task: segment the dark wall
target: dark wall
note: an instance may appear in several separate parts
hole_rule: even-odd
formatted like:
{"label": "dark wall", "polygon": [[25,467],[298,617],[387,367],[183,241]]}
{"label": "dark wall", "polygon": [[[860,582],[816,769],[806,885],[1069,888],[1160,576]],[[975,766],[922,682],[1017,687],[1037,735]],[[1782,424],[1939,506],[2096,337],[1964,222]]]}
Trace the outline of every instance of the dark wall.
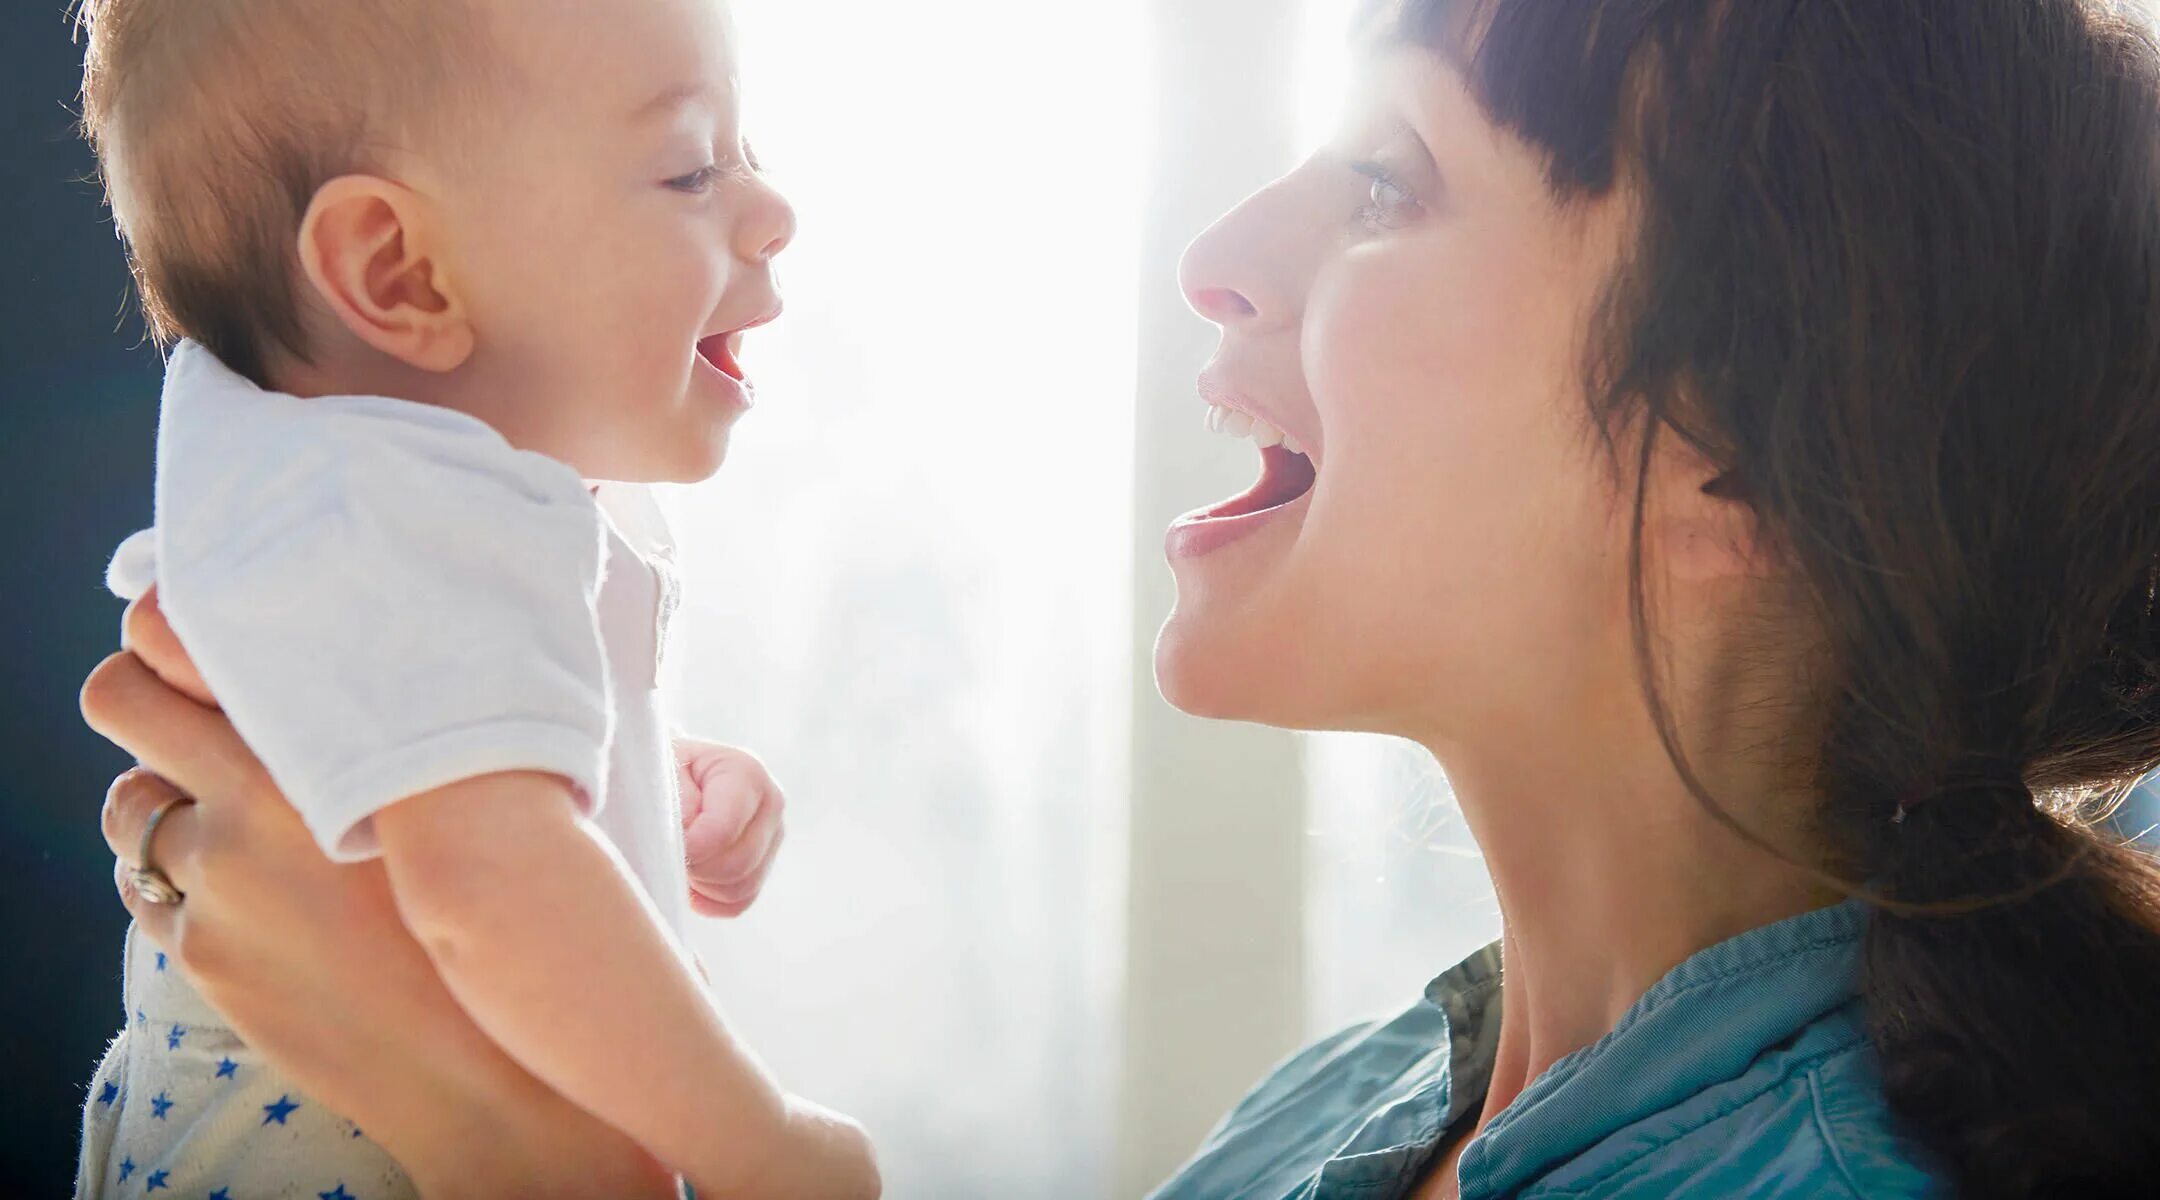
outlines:
{"label": "dark wall", "polygon": [[100,587],[103,558],[118,538],[148,522],[158,365],[134,318],[122,319],[127,293],[124,260],[89,176],[92,160],[73,134],[70,106],[80,67],[61,0],[8,0],[0,5],[0,498],[0,628],[8,683],[0,692],[0,936],[10,977],[0,991],[0,1197],[66,1196],[72,1184],[81,1091],[108,1036],[119,1027],[119,947],[125,923],[95,818],[105,785],[126,762],[83,726],[74,701],[82,676],[116,641],[119,606]]}

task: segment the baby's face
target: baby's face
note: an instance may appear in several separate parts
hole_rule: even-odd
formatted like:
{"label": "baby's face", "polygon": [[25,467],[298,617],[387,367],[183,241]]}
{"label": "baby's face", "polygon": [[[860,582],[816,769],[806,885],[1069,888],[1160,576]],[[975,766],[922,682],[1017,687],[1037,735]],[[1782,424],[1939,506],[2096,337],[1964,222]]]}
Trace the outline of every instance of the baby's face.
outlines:
{"label": "baby's face", "polygon": [[466,368],[473,410],[521,447],[557,456],[591,479],[688,482],[710,476],[724,458],[730,427],[749,404],[738,356],[742,331],[779,314],[773,260],[795,231],[792,209],[760,176],[739,126],[731,29],[718,0],[483,0],[494,4],[496,36],[520,76],[518,106],[467,162],[439,164],[443,182],[436,190],[451,240],[451,286],[474,324],[476,348]]}

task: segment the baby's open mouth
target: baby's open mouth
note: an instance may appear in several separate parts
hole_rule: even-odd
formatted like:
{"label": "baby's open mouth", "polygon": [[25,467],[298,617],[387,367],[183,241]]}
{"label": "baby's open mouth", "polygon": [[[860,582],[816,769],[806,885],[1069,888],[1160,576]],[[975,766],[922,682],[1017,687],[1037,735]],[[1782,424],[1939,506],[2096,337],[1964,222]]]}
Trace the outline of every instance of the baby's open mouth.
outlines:
{"label": "baby's open mouth", "polygon": [[745,381],[745,375],[738,357],[741,331],[718,335],[703,339],[697,343],[696,349],[700,357],[724,374],[738,382]]}

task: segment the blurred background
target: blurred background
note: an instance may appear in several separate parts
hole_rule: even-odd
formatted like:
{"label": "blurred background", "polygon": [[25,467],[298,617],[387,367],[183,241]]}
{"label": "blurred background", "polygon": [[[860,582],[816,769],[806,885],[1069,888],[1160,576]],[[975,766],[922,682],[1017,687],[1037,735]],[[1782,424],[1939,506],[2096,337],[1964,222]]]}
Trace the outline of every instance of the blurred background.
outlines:
{"label": "blurred background", "polygon": [[[791,840],[763,901],[745,920],[704,925],[699,947],[733,1018],[790,1085],[864,1119],[879,1141],[893,1197],[1125,1197],[1164,1177],[1243,1088],[1304,1039],[1415,999],[1426,980],[1498,932],[1490,889],[1430,759],[1398,742],[1201,724],[1162,705],[1148,678],[1148,645],[1172,598],[1159,540],[1169,518],[1248,485],[1251,452],[1204,433],[1191,381],[1214,343],[1174,288],[1176,255],[1216,215],[1296,160],[1327,125],[1346,72],[1340,50],[1348,0],[1104,0],[1078,7],[977,0],[739,0],[751,137],[803,220],[783,270],[790,313],[746,354],[762,395],[718,481],[668,493],[690,578],[673,683],[688,729],[757,749],[790,790]],[[80,62],[60,0],[10,0],[0,18],[0,490],[8,499],[0,593],[12,685],[0,701],[8,780],[0,794],[0,934],[21,977],[0,993],[0,1196],[64,1196],[72,1177],[82,1085],[118,1019],[120,912],[94,816],[107,780],[127,763],[82,727],[73,702],[82,675],[115,643],[119,608],[99,587],[106,553],[148,518],[159,364],[129,307],[124,264],[69,111]]]}

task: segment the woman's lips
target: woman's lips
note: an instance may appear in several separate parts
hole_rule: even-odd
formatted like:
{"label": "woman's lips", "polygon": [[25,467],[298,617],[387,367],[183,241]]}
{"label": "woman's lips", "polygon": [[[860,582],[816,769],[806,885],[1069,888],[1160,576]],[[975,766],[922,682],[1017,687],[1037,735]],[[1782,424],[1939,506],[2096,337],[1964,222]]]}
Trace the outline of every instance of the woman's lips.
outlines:
{"label": "woman's lips", "polygon": [[1277,446],[1261,450],[1263,469],[1259,481],[1244,494],[1180,518],[1170,527],[1165,550],[1171,559],[1199,557],[1244,538],[1279,521],[1302,516],[1316,481],[1316,472],[1309,459]]}
{"label": "woman's lips", "polygon": [[1277,402],[1260,403],[1230,383],[1231,371],[1219,364],[1213,364],[1200,375],[1196,385],[1201,399],[1210,406],[1224,408],[1267,423],[1279,430],[1317,464],[1324,452],[1316,415],[1307,407],[1299,407]]}

